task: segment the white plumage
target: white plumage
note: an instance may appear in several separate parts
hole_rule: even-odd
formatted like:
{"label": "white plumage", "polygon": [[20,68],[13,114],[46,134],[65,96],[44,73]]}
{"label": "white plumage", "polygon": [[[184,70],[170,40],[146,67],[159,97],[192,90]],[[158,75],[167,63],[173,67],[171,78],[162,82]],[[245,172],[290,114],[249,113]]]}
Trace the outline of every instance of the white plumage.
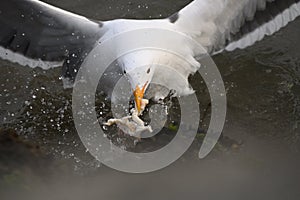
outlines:
{"label": "white plumage", "polygon": [[[166,19],[144,20],[130,20],[122,19],[103,22],[96,22],[35,0],[12,0],[0,2],[0,24],[2,28],[0,35],[0,57],[24,65],[34,67],[39,66],[44,68],[56,66],[63,62],[64,78],[73,79],[81,63],[94,46],[123,32],[145,28],[158,28],[176,31],[194,39],[206,49],[211,54],[225,50],[233,50],[237,48],[244,48],[260,40],[266,35],[272,34],[300,15],[300,1],[266,0],[195,0],[171,17]],[[180,54],[188,60],[189,64],[181,62],[176,56],[164,55],[163,52],[142,51],[122,57],[118,61],[123,70],[128,73],[133,90],[136,86],[141,87],[155,79],[160,79],[168,86],[183,95],[193,92],[189,87],[188,76],[197,70],[200,66],[196,59],[199,53],[185,39],[179,40],[174,40],[166,34],[152,39],[154,43],[167,43],[170,49],[180,49]],[[150,73],[146,73],[151,66],[146,66],[150,63],[170,66],[183,77],[184,81],[178,81],[162,67],[153,67]],[[268,17],[258,23],[255,21],[258,13],[278,6],[276,12],[267,13]],[[125,45],[125,41],[115,45],[115,53]],[[247,26],[251,27],[245,32],[240,31]],[[137,73],[138,69],[142,72]]]}

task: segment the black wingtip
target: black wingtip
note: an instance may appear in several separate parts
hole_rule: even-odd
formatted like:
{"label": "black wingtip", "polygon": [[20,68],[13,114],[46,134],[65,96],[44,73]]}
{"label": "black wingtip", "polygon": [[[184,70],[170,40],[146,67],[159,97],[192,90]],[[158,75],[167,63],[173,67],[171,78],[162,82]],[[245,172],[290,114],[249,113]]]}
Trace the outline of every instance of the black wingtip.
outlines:
{"label": "black wingtip", "polygon": [[177,12],[175,13],[169,17],[169,21],[172,23],[175,23],[179,18],[179,13]]}

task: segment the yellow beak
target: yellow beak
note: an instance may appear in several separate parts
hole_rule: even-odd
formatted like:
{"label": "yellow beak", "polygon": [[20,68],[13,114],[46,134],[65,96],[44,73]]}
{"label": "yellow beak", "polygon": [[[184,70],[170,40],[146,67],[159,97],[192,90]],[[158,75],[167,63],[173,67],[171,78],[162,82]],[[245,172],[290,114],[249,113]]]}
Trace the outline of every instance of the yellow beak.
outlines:
{"label": "yellow beak", "polygon": [[139,114],[141,110],[141,108],[142,101],[145,91],[146,87],[148,83],[147,81],[144,86],[141,88],[137,85],[135,90],[134,91],[135,104],[138,111]]}

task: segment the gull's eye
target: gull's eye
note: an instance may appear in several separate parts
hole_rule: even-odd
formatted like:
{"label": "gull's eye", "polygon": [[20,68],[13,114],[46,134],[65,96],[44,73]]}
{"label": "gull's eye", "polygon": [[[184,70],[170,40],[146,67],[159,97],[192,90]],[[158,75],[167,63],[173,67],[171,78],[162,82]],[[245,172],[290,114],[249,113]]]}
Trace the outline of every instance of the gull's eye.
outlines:
{"label": "gull's eye", "polygon": [[151,73],[150,72],[150,67],[147,71],[147,74]]}

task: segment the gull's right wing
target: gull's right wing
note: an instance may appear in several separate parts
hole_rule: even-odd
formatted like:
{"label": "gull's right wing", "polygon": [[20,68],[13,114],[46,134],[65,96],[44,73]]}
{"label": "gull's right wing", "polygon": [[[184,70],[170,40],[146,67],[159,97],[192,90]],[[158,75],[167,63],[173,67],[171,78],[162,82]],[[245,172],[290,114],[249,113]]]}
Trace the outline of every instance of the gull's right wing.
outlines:
{"label": "gull's right wing", "polygon": [[93,21],[86,18],[63,10],[37,0],[0,0],[0,58],[12,61],[22,65],[27,65],[31,67],[37,67],[48,68],[63,65],[63,76],[69,78],[73,79],[75,74],[87,53],[93,48],[97,41],[105,32],[103,27],[104,23],[97,21]]}

